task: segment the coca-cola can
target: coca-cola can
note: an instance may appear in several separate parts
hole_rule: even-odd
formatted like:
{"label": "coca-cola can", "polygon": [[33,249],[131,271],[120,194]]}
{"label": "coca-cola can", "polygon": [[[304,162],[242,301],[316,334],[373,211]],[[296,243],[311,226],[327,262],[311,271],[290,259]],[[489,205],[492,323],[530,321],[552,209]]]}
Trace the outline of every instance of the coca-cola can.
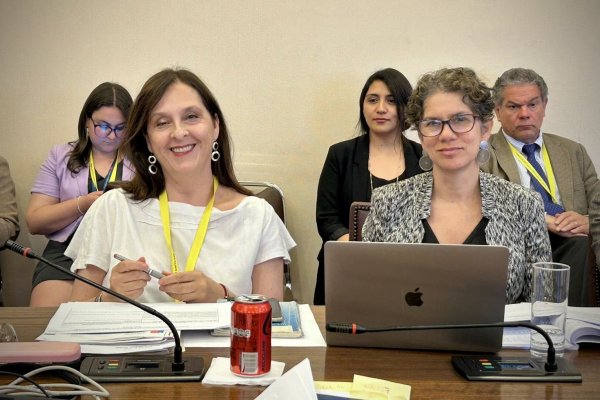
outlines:
{"label": "coca-cola can", "polygon": [[265,295],[238,295],[231,309],[231,343],[230,352],[231,370],[235,375],[244,376],[260,376],[266,374],[270,371],[271,363],[271,307]]}

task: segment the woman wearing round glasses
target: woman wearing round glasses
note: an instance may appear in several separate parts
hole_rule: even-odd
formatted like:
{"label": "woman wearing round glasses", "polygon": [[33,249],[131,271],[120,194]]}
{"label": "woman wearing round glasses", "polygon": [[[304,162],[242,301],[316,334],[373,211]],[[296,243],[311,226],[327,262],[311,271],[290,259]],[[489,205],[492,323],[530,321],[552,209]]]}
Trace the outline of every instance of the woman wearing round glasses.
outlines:
{"label": "woman wearing round glasses", "polygon": [[407,119],[417,130],[423,146],[423,156],[420,161],[421,168],[432,171],[375,191],[372,197],[372,208],[363,228],[363,241],[383,242],[501,245],[510,249],[506,303],[529,301],[531,289],[531,264],[540,261],[549,261],[551,257],[550,243],[545,226],[543,205],[539,195],[522,187],[480,171],[478,166],[489,158],[487,140],[491,131],[494,106],[489,88],[468,67],[437,70],[421,77],[408,103]]}
{"label": "woman wearing round glasses", "polygon": [[[72,260],[63,254],[66,249],[83,216],[96,199],[103,194],[110,182],[132,179],[133,169],[129,162],[120,154],[119,148],[123,140],[128,114],[133,101],[127,90],[118,84],[106,82],[101,84],[92,91],[85,102],[80,114],[78,126],[78,140],[69,143],[54,146],[39,171],[31,192],[31,196],[26,215],[27,224],[31,234],[44,234],[49,240],[42,256],[66,268],[70,268]],[[34,272],[30,306],[55,306],[69,299],[72,286],[72,278],[41,262],[39,262]]]}

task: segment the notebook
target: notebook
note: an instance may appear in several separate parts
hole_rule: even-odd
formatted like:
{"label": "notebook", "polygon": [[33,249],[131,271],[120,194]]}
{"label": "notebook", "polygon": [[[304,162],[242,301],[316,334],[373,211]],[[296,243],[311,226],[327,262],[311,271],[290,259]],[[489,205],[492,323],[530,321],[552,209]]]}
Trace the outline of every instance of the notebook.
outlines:
{"label": "notebook", "polygon": [[[504,320],[509,249],[500,246],[384,243],[331,241],[325,244],[325,267],[326,323],[356,323],[367,328],[398,326],[498,323]],[[365,333],[357,335],[326,332],[327,345],[342,346],[445,350],[452,351],[497,352],[502,346],[502,328],[473,328],[467,329],[421,330],[393,332]]]}

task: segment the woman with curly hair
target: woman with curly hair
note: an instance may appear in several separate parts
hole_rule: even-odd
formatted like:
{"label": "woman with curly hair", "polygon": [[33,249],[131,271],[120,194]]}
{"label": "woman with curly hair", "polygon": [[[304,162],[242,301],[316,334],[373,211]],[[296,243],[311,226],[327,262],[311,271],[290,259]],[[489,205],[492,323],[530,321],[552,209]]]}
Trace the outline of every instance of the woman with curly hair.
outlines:
{"label": "woman with curly hair", "polygon": [[372,197],[372,208],[363,228],[363,240],[377,242],[464,244],[507,246],[510,251],[506,303],[530,301],[532,263],[551,260],[550,242],[545,227],[543,204],[538,194],[525,188],[480,171],[479,164],[486,162],[489,157],[487,142],[491,131],[494,105],[490,90],[470,68],[447,68],[423,75],[408,101],[407,120],[417,130],[423,146],[423,156],[420,161],[421,168],[431,171],[393,185],[389,185],[375,191]]}

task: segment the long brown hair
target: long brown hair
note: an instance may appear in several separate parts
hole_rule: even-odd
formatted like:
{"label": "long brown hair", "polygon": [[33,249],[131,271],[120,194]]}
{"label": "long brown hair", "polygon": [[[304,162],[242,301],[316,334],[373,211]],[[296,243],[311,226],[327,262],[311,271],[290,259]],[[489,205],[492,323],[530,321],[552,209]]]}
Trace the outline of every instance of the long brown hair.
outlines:
{"label": "long brown hair", "polygon": [[74,174],[78,173],[82,168],[88,164],[89,154],[92,147],[92,143],[88,138],[88,134],[86,131],[86,125],[87,121],[95,111],[103,107],[116,107],[122,112],[124,119],[128,118],[133,99],[127,90],[119,84],[110,82],[104,82],[98,86],[90,93],[83,106],[80,115],[78,125],[78,140],[71,143],[75,146],[70,153],[67,168]]}
{"label": "long brown hair", "polygon": [[156,162],[157,174],[151,174],[148,170],[149,163],[148,158],[151,154],[148,148],[146,139],[148,134],[147,127],[151,113],[169,87],[175,83],[180,82],[189,86],[196,90],[210,115],[218,118],[219,123],[218,148],[221,156],[217,162],[211,162],[212,174],[216,176],[221,184],[232,188],[238,192],[247,195],[253,194],[239,184],[234,172],[232,160],[232,148],[227,127],[224,116],[216,99],[206,85],[193,73],[184,69],[164,69],[148,79],[135,100],[130,113],[127,125],[127,135],[123,145],[126,157],[131,161],[137,173],[131,182],[123,182],[122,187],[133,195],[134,200],[143,200],[151,198],[157,198],[165,189],[165,179],[161,166]]}

